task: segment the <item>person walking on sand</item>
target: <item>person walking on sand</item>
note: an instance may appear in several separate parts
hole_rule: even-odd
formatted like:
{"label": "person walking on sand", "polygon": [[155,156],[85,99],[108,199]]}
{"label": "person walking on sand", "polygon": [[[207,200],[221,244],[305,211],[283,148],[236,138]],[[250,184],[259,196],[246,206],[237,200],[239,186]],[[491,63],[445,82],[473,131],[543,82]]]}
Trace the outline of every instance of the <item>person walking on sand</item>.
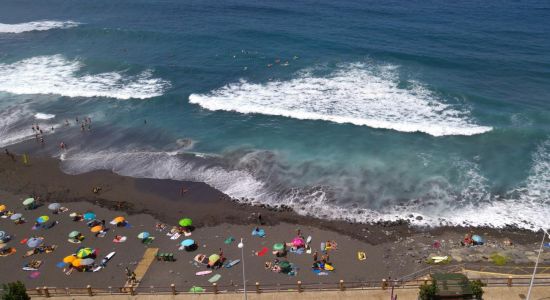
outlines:
{"label": "person walking on sand", "polygon": [[316,250],[313,254],[313,261],[316,262],[318,261],[318,253]]}

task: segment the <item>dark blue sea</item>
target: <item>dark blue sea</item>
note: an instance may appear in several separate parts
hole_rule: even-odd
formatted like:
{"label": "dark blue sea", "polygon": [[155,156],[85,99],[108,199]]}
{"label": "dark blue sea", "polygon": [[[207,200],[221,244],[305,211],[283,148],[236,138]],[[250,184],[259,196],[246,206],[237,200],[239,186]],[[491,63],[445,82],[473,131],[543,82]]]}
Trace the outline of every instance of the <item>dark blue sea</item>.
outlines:
{"label": "dark blue sea", "polygon": [[[31,125],[39,124],[46,145],[37,142],[24,151],[60,158],[64,172],[77,173],[103,168],[128,176],[203,181],[241,201],[255,204],[288,205],[301,214],[363,222],[404,219],[420,225],[486,225],[496,227],[512,225],[530,229],[549,227],[550,203],[550,2],[546,1],[215,1],[207,0],[125,1],[0,0],[0,146],[9,148],[19,142],[36,139]],[[69,146],[67,152],[58,148],[61,141]]]}

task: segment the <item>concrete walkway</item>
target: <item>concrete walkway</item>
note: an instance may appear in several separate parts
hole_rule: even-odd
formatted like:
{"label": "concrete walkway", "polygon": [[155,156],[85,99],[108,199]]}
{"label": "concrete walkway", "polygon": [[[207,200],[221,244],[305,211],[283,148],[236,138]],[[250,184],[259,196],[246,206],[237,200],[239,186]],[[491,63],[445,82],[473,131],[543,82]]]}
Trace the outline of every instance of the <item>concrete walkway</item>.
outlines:
{"label": "concrete walkway", "polygon": [[[287,299],[306,300],[331,299],[346,299],[357,300],[361,299],[386,300],[390,299],[390,292],[381,290],[352,290],[354,291],[307,292],[299,293],[295,292],[263,293],[262,294],[248,293],[248,300],[274,300]],[[220,294],[216,295],[210,294],[186,294],[184,295],[139,295],[135,296],[123,295],[100,295],[92,297],[79,296],[61,297],[55,297],[54,300],[93,299],[116,300],[217,300],[239,300],[243,299],[243,294]],[[485,289],[484,300],[524,300],[527,293],[527,287],[491,287]],[[534,287],[531,300],[550,300],[550,287]],[[395,291],[399,300],[407,299],[416,300],[418,296],[418,289],[403,289]],[[33,299],[45,299],[47,298],[33,297]]]}

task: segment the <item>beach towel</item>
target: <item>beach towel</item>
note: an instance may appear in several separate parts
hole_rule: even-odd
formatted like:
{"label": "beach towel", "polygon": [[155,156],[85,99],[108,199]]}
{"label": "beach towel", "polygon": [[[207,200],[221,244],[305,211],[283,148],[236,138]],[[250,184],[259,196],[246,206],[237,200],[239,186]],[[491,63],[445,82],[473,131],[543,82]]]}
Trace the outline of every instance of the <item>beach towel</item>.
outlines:
{"label": "beach towel", "polygon": [[122,236],[119,240],[115,239],[113,239],[113,242],[116,243],[120,243],[125,242],[127,238],[126,236]]}
{"label": "beach towel", "polygon": [[256,252],[256,255],[259,256],[263,256],[268,252],[268,248],[266,247],[262,248],[259,252]]}
{"label": "beach towel", "polygon": [[172,240],[176,240],[182,235],[178,233],[174,233],[170,238]]}

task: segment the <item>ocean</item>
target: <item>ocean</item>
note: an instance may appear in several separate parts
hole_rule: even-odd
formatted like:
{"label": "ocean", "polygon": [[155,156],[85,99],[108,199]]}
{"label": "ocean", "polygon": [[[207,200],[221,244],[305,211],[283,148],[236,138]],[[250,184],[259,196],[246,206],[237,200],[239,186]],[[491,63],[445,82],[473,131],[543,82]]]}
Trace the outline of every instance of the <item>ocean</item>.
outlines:
{"label": "ocean", "polygon": [[[64,172],[74,174],[103,168],[127,176],[203,181],[244,203],[288,206],[301,214],[322,218],[366,222],[404,219],[421,226],[460,225],[502,227],[510,225],[530,229],[549,228],[550,209],[550,3],[546,1],[462,1],[454,3],[434,1],[203,1],[147,0],[120,1],[0,0],[0,146],[6,147],[35,138],[31,125],[38,124],[43,130],[45,145],[37,143],[33,153],[60,158]],[[91,130],[75,123],[91,117]],[[60,141],[70,146],[66,152],[59,149]]]}

